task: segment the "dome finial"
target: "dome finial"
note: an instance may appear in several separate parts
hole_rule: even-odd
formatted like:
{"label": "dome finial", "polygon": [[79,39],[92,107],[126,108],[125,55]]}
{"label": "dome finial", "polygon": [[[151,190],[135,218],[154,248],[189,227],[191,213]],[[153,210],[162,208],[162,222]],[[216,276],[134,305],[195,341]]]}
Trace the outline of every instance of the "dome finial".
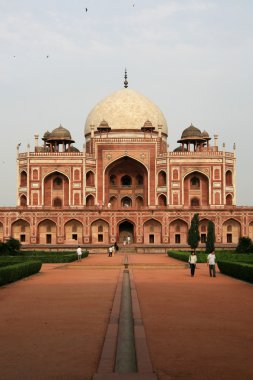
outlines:
{"label": "dome finial", "polygon": [[125,69],[125,74],[124,79],[125,77],[124,86],[126,88],[128,88],[127,74],[127,69]]}

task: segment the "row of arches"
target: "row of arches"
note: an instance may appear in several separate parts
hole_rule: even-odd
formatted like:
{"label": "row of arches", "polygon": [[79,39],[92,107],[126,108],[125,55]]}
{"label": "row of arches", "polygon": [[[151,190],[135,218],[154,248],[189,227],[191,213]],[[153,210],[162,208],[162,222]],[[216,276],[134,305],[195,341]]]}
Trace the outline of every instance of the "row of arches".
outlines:
{"label": "row of arches", "polygon": [[[132,178],[131,176],[125,175],[122,176],[118,179],[116,175],[112,174],[110,177],[110,185],[115,186],[120,183],[123,186],[131,186],[133,182],[137,185],[143,185],[143,176],[139,174]],[[86,174],[86,186],[95,186],[95,173],[90,170]],[[165,171],[161,170],[158,174],[158,186],[166,186],[167,182],[167,175]],[[227,170],[225,174],[225,180],[226,186],[233,186],[233,175],[231,170]],[[27,172],[23,169],[20,174],[20,187],[27,187]],[[174,169],[172,173],[172,180],[179,180],[179,174],[178,169]],[[80,172],[79,168],[74,170],[73,179],[76,180],[80,180]],[[214,179],[219,180],[220,178],[220,169],[214,169]],[[34,180],[38,180],[39,178],[37,169],[33,169],[33,173],[32,178]],[[192,187],[199,185],[198,179],[192,179]],[[56,180],[55,186],[59,186],[59,182],[58,184]]]}
{"label": "row of arches", "polygon": [[[92,222],[90,226],[85,226],[79,219],[71,219],[64,224],[63,229],[63,239],[65,244],[72,244],[77,243],[82,244],[86,242],[97,244],[110,244],[111,229],[109,223],[103,219],[98,219]],[[142,226],[138,226],[138,232],[142,227],[142,241],[137,240],[137,226],[133,221],[127,220],[120,221],[116,227],[116,238],[118,242],[122,243],[130,237],[130,241],[134,243],[140,242],[146,244],[159,244],[163,242],[163,235],[164,227],[161,222],[155,219],[148,219]],[[44,219],[37,224],[36,229],[36,243],[41,244],[57,244],[58,240],[58,232],[57,223],[50,219]],[[168,231],[169,239],[169,244],[187,244],[187,240],[189,224],[182,219],[177,219],[172,221],[166,227]],[[230,243],[237,244],[242,230],[240,222],[234,219],[228,219],[221,225],[221,243]],[[29,221],[20,219],[12,223],[10,233],[11,236],[19,240],[24,244],[29,244],[31,241],[31,227]],[[204,219],[200,221],[199,229],[201,239],[201,243],[205,243],[207,233],[208,219]],[[0,222],[0,241],[4,241],[4,233],[3,224]],[[249,237],[253,240],[253,220],[249,225]]]}

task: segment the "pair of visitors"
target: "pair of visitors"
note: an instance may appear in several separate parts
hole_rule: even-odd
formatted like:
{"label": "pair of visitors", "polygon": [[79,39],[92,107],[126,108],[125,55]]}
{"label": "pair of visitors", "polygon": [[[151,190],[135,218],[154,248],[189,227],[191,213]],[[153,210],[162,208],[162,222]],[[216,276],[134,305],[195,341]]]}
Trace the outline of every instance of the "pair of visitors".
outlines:
{"label": "pair of visitors", "polygon": [[80,246],[78,246],[76,253],[77,251],[77,260],[80,261],[81,261],[82,257],[82,250]]}
{"label": "pair of visitors", "polygon": [[[209,254],[207,257],[207,264],[209,267],[209,273],[210,277],[216,277],[215,258],[216,260],[215,253],[214,251],[210,253]],[[189,264],[191,273],[191,277],[194,277],[195,273],[196,266],[197,260],[197,256],[195,252],[193,250],[190,255],[188,260]]]}

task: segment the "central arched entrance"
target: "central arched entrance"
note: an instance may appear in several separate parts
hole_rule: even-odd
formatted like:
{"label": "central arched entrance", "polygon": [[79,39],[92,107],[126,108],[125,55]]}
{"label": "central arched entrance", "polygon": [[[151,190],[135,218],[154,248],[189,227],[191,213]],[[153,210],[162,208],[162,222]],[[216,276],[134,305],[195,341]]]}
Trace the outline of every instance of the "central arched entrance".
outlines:
{"label": "central arched entrance", "polygon": [[139,208],[147,206],[148,202],[148,173],[146,167],[140,162],[128,156],[124,156],[113,162],[105,169],[105,203],[108,204],[114,208]]}
{"label": "central arched entrance", "polygon": [[134,243],[134,224],[129,221],[125,221],[119,224],[119,235],[118,233],[119,239],[119,243],[127,244],[130,243]]}

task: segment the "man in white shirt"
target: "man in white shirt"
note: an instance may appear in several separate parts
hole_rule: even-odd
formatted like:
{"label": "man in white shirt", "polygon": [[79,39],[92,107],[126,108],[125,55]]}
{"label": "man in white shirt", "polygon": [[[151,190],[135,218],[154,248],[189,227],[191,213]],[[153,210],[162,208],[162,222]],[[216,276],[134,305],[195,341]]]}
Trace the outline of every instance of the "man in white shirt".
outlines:
{"label": "man in white shirt", "polygon": [[216,259],[214,250],[213,252],[209,253],[207,257],[207,265],[209,265],[209,271],[210,277],[216,277],[215,258]]}
{"label": "man in white shirt", "polygon": [[78,262],[79,261],[81,261],[82,255],[82,250],[80,246],[78,246],[77,251]]}

